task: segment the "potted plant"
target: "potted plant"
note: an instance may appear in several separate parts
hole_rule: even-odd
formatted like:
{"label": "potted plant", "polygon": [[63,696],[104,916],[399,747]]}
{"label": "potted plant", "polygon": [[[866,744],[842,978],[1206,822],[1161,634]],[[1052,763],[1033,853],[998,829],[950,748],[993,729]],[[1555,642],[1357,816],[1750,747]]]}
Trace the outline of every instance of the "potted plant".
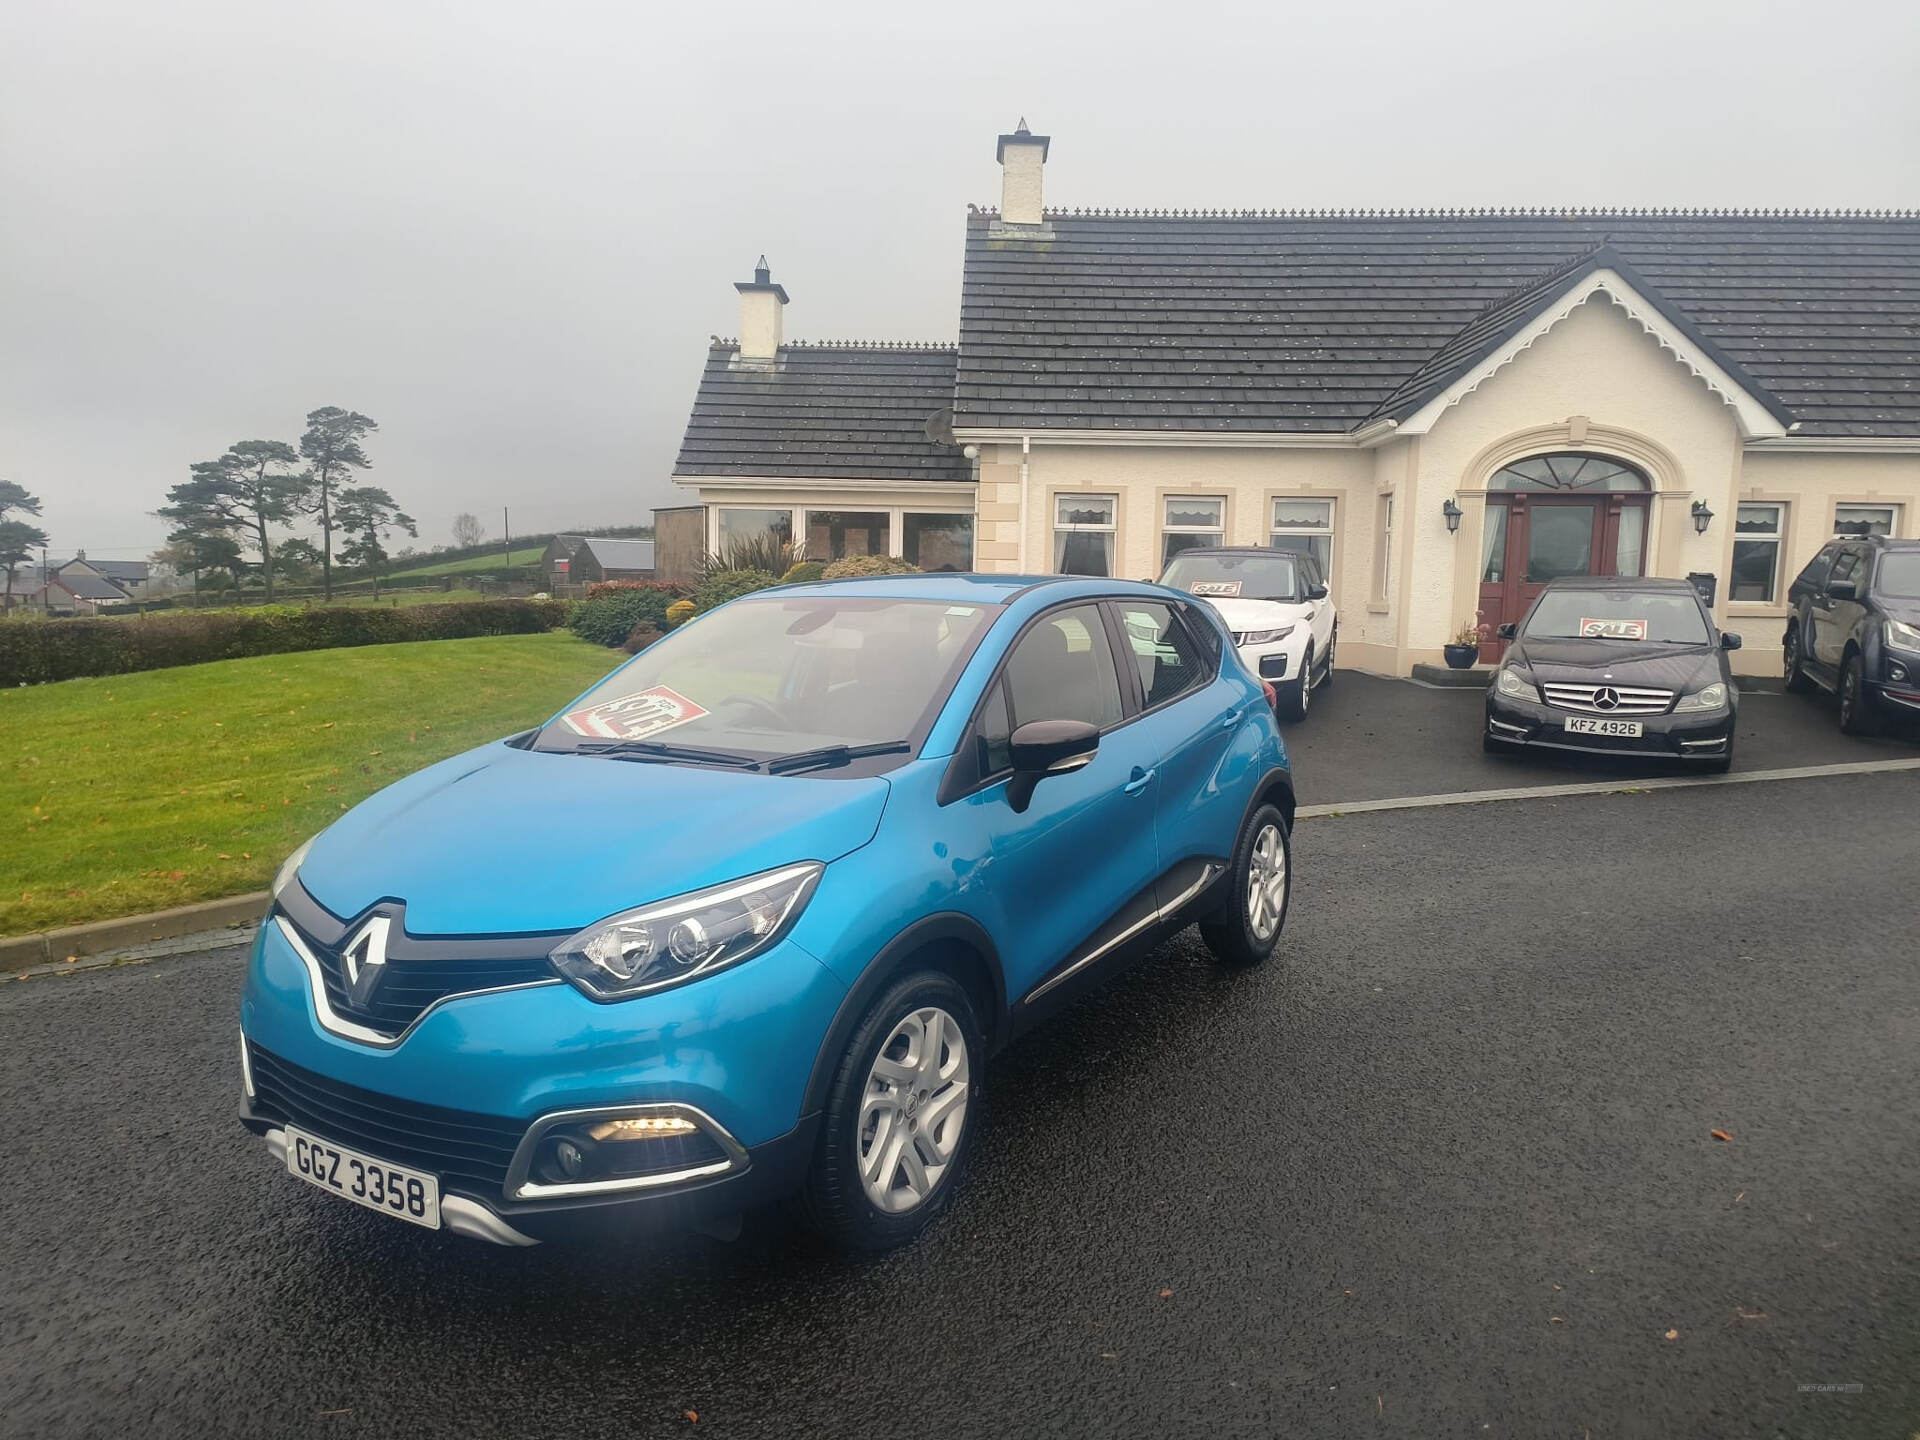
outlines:
{"label": "potted plant", "polygon": [[1444,646],[1443,651],[1446,663],[1451,668],[1458,670],[1468,669],[1475,665],[1479,657],[1480,634],[1476,623],[1470,622],[1463,626],[1453,639]]}

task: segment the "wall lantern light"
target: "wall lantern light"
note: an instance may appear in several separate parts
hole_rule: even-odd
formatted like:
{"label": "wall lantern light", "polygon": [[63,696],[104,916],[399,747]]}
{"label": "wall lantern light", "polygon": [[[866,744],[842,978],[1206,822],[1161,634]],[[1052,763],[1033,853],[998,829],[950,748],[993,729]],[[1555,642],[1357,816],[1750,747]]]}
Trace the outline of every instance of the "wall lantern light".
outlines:
{"label": "wall lantern light", "polygon": [[1695,500],[1690,508],[1695,530],[1697,535],[1705,534],[1713,517],[1713,513],[1704,501]]}
{"label": "wall lantern light", "polygon": [[1457,533],[1459,528],[1463,512],[1451,496],[1443,504],[1443,514],[1449,533]]}

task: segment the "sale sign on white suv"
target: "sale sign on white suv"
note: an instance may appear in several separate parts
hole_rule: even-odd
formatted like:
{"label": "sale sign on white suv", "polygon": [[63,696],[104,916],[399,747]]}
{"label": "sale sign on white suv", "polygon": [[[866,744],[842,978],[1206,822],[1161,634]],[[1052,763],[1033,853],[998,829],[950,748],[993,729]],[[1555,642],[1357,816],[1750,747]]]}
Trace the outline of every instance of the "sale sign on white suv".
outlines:
{"label": "sale sign on white suv", "polygon": [[1308,553],[1249,547],[1245,548],[1195,548],[1182,551],[1168,564],[1160,583],[1204,600],[1222,616],[1248,669],[1274,687],[1281,717],[1298,721],[1307,714],[1314,688],[1332,681],[1338,617],[1316,558]]}

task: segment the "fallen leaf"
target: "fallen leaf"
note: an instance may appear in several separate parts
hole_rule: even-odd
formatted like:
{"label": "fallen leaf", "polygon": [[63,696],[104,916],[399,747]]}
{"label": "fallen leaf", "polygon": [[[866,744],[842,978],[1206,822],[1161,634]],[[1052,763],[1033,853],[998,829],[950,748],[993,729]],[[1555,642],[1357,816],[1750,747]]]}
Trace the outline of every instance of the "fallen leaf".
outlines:
{"label": "fallen leaf", "polygon": [[697,1411],[689,1409],[683,1412],[685,1416],[690,1423],[698,1423],[699,1417]]}
{"label": "fallen leaf", "polygon": [[324,722],[321,728],[334,728],[336,722]]}
{"label": "fallen leaf", "polygon": [[1710,1131],[1710,1135],[1717,1140],[1724,1142],[1730,1142],[1733,1138],[1728,1132],[1718,1129],[1714,1129]]}
{"label": "fallen leaf", "polygon": [[1554,1324],[1563,1324],[1564,1322],[1561,1316],[1555,1315],[1550,1317],[1549,1323]]}
{"label": "fallen leaf", "polygon": [[1100,1352],[1100,1358],[1107,1359],[1114,1359],[1118,1357],[1115,1352]]}
{"label": "fallen leaf", "polygon": [[1664,1338],[1669,1341],[1673,1341],[1679,1339],[1679,1333],[1677,1329],[1670,1329],[1665,1333]]}
{"label": "fallen leaf", "polygon": [[1747,1312],[1736,1306],[1736,1313],[1738,1317],[1747,1320],[1766,1318],[1766,1312]]}
{"label": "fallen leaf", "polygon": [[1168,1288],[1162,1288],[1159,1293],[1160,1298],[1170,1298],[1174,1293],[1172,1289]]}
{"label": "fallen leaf", "polygon": [[1743,1202],[1746,1196],[1747,1192],[1743,1190],[1736,1195],[1733,1203],[1738,1204]]}

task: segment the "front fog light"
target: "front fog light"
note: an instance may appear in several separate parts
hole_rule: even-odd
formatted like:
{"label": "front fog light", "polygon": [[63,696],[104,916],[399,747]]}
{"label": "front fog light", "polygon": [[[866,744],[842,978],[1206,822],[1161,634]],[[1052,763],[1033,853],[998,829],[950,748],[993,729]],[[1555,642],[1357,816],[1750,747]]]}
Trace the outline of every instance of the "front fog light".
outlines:
{"label": "front fog light", "polygon": [[553,1154],[556,1167],[562,1175],[570,1179],[578,1178],[585,1171],[586,1157],[581,1148],[570,1139],[561,1139],[555,1144]]}
{"label": "front fog light", "polygon": [[690,980],[745,960],[775,944],[793,924],[825,869],[818,862],[804,862],[618,914],[573,936],[551,953],[552,964],[590,998],[606,1001],[619,1000]]}

